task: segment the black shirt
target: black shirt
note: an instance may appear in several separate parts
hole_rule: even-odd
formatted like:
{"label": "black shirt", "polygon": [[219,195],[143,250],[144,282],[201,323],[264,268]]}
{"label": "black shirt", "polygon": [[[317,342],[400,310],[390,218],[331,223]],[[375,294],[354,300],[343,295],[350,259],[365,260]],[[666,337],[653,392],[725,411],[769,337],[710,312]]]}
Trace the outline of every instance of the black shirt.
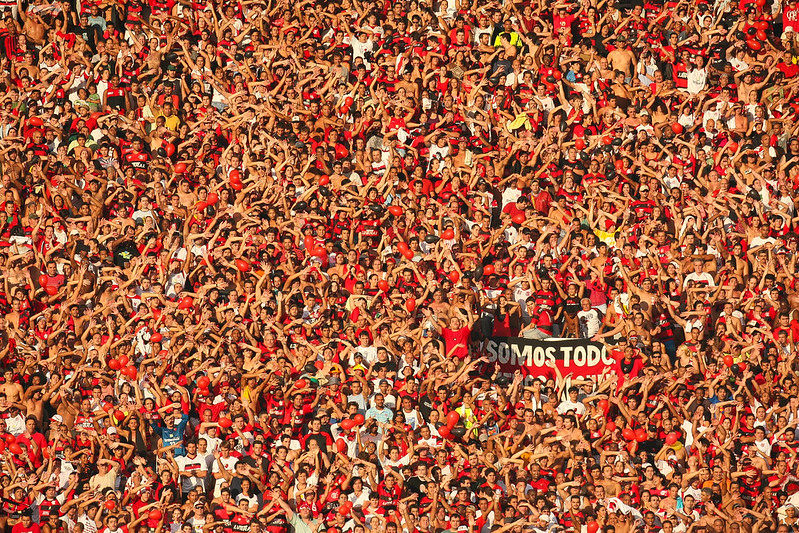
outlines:
{"label": "black shirt", "polygon": [[140,255],[137,247],[135,241],[131,240],[127,240],[115,247],[113,251],[114,255],[114,262],[118,267],[123,267],[125,263]]}

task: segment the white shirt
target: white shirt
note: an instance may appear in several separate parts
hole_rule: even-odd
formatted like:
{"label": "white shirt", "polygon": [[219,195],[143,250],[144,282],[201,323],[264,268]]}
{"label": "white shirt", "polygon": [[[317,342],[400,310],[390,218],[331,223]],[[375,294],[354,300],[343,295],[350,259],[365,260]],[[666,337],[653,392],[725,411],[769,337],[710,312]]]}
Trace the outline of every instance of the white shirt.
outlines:
{"label": "white shirt", "polygon": [[763,238],[759,236],[754,238],[753,238],[750,244],[750,248],[755,248],[764,245],[768,243],[775,243],[776,239],[772,237]]}
{"label": "white shirt", "polygon": [[560,403],[556,411],[560,414],[564,414],[571,410],[575,412],[578,416],[582,416],[586,410],[584,404],[577,402],[572,402],[568,400]]}
{"label": "white shirt", "polygon": [[[383,395],[385,400],[384,407],[394,411],[396,407],[396,397],[391,393]],[[376,408],[375,402],[374,400],[375,394],[379,393],[382,394],[376,387],[377,392],[370,397],[369,403],[371,408]]]}
{"label": "white shirt", "polygon": [[749,67],[748,63],[733,57],[729,61],[730,64],[736,72],[741,72],[739,71],[747,70]]}
{"label": "white shirt", "polygon": [[205,453],[201,453],[198,449],[197,456],[202,460],[206,467],[206,471],[211,471],[212,468],[215,461],[215,458],[212,452],[210,446]]}
{"label": "white shirt", "polygon": [[237,505],[240,501],[245,500],[247,501],[250,507],[257,505],[257,498],[255,495],[251,496],[247,496],[242,493],[238,495],[237,494],[236,501]]}
{"label": "white shirt", "polygon": [[599,312],[595,309],[592,308],[587,311],[581,310],[577,314],[581,332],[584,336],[584,338],[590,338],[597,334],[601,326],[601,320]]}
{"label": "white shirt", "polygon": [[178,286],[180,291],[182,291],[186,281],[186,276],[182,270],[175,273],[169,275],[167,282],[166,291],[167,296],[170,297],[177,296],[179,292],[175,288],[176,284]]}
{"label": "white shirt", "polygon": [[705,272],[700,273],[692,272],[685,277],[683,286],[686,287],[689,281],[699,282],[700,283],[711,287],[715,287],[715,283],[712,276],[709,273]]}
{"label": "white shirt", "polygon": [[374,363],[377,359],[377,348],[373,346],[358,346],[352,353],[350,357],[349,364],[351,366],[355,365],[354,354],[359,353],[363,358],[365,363],[370,365]]}
{"label": "white shirt", "polygon": [[754,441],[755,446],[766,456],[770,456],[772,448],[772,446],[768,439],[769,438],[765,438],[761,441]]}
{"label": "white shirt", "polygon": [[493,30],[490,26],[486,28],[474,28],[474,44],[479,44],[480,40],[480,36],[483,34],[488,34],[490,39],[491,33],[492,35]]}
{"label": "white shirt", "polygon": [[419,421],[421,417],[416,409],[413,409],[409,412],[401,411],[405,418],[405,423],[409,426],[415,431],[419,426]]}
{"label": "white shirt", "polygon": [[[205,460],[196,454],[191,459],[187,456],[177,456],[174,460],[178,465],[180,470],[186,472],[195,473],[207,472],[207,468]],[[182,491],[186,492],[190,491],[196,487],[203,485],[204,478],[193,475],[181,475],[182,483]]]}
{"label": "white shirt", "polygon": [[[210,437],[207,433],[200,433],[199,438],[206,440],[207,444],[207,451],[212,454],[214,450],[218,450],[222,442],[222,440],[218,438],[214,438]],[[209,463],[209,471],[214,460],[213,455],[211,455],[211,459]],[[200,454],[199,450],[197,454]]]}
{"label": "white shirt", "polygon": [[402,457],[395,461],[394,461],[389,458],[382,459],[381,463],[384,467],[400,469],[405,466],[409,465],[410,458],[408,454]]}
{"label": "white shirt", "polygon": [[688,334],[695,329],[699,330],[703,330],[702,320],[698,318],[686,321],[684,329],[685,333]]}
{"label": "white shirt", "polygon": [[15,436],[21,435],[25,430],[25,418],[18,411],[17,415],[6,419],[7,429],[9,433]]}
{"label": "white shirt", "polygon": [[361,506],[369,500],[369,496],[371,492],[368,488],[364,486],[362,492],[359,496],[354,493],[349,495],[349,501],[353,503],[354,506]]}
{"label": "white shirt", "polygon": [[[236,463],[239,462],[237,458],[232,456],[225,458],[220,456],[220,460],[225,468],[228,472],[234,472]],[[211,470],[212,474],[217,474],[222,472],[217,461],[214,461],[213,466]],[[221,497],[221,483],[216,483],[214,490],[214,497]],[[224,479],[225,478],[220,478],[217,481]]]}
{"label": "white shirt", "polygon": [[707,124],[710,119],[713,119],[715,123],[719,123],[718,122],[721,116],[720,110],[707,110],[703,115],[703,127],[707,129]]}
{"label": "white shirt", "polygon": [[696,489],[690,486],[688,487],[682,491],[682,497],[684,500],[685,496],[690,495],[694,497],[697,502],[701,496],[701,490],[697,488]]}
{"label": "white shirt", "polygon": [[192,515],[186,522],[192,526],[194,533],[203,533],[203,527],[206,522],[205,518],[199,518],[199,519]]}
{"label": "white shirt", "polygon": [[450,152],[450,148],[448,144],[440,148],[436,143],[430,147],[429,152],[431,159],[437,157],[442,160],[446,158]]}
{"label": "white shirt", "polygon": [[90,519],[86,513],[84,513],[78,518],[77,522],[83,524],[85,533],[96,533],[98,530],[96,524],[94,520]]}
{"label": "white shirt", "polygon": [[521,190],[514,188],[507,188],[502,194],[502,206],[503,208],[509,204],[515,202],[521,195]]}
{"label": "white shirt", "polygon": [[526,302],[527,298],[532,295],[532,290],[522,288],[522,282],[514,286],[514,301],[521,305],[522,312],[522,316],[526,318],[530,316],[527,310]]}
{"label": "white shirt", "polygon": [[549,112],[555,108],[554,101],[551,97],[547,96],[542,98],[536,95],[532,98],[541,105],[545,118],[548,116]]}
{"label": "white shirt", "polygon": [[706,69],[702,68],[703,69],[695,69],[690,71],[687,76],[687,91],[692,94],[697,94],[705,88],[707,75]]}
{"label": "white shirt", "polygon": [[[78,99],[78,90],[81,88],[86,88],[89,80],[89,77],[87,73],[82,71],[76,77],[74,73],[70,72],[70,78],[74,77],[75,81],[67,92],[67,96],[70,101],[74,104]],[[92,532],[87,532],[88,533],[94,533]]]}
{"label": "white shirt", "polygon": [[367,406],[366,405],[366,401],[362,393],[358,393],[360,394],[348,395],[347,400],[349,402],[354,402],[358,404],[359,411],[363,414],[366,410]]}
{"label": "white shirt", "polygon": [[131,218],[136,222],[143,221],[148,217],[152,218],[154,222],[158,220],[156,216],[154,211],[152,209],[147,211],[141,210],[137,210],[132,214]]}

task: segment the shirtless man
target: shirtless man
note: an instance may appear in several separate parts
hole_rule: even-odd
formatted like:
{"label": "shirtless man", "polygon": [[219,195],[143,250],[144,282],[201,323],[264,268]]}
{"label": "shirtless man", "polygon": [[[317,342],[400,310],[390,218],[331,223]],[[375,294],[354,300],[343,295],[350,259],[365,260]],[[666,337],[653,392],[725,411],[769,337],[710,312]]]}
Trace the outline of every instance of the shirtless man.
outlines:
{"label": "shirtless man", "polygon": [[748,102],[750,97],[754,93],[755,99],[757,96],[757,91],[758,91],[769,82],[773,73],[770,71],[767,77],[762,82],[758,83],[753,82],[753,72],[750,68],[749,69],[736,73],[734,77],[737,85],[738,98],[740,102]]}
{"label": "shirtless man", "polygon": [[396,85],[396,89],[399,90],[400,88],[404,89],[406,93],[416,99],[418,99],[419,95],[419,85],[412,81],[412,70],[405,68],[401,75],[401,79]]}
{"label": "shirtless man", "polygon": [[[78,401],[73,400],[71,401],[64,397],[62,403],[74,422],[76,430],[80,430],[89,431],[93,430],[99,433],[100,429],[97,418],[91,408],[91,400],[88,398],[79,398]],[[64,421],[68,420],[65,416]],[[59,410],[59,414],[63,415]]]}
{"label": "shirtless man", "polygon": [[329,70],[332,65],[331,62],[325,59],[325,47],[321,46],[317,46],[314,52],[314,56],[310,59],[309,64],[310,67],[317,67],[321,69],[325,73]]}
{"label": "shirtless man", "polygon": [[622,266],[620,270],[630,290],[640,298],[641,306],[642,311],[646,314],[648,319],[651,319],[653,308],[658,297],[656,292],[653,289],[651,279],[647,278],[640,282],[640,287],[629,280],[627,269]]}
{"label": "shirtless man", "polygon": [[35,57],[32,51],[26,51],[23,58],[15,67],[17,74],[20,78],[27,76],[29,76],[33,79],[39,79],[40,75],[40,68],[34,63],[36,62]]}
{"label": "shirtless man", "polygon": [[45,40],[45,33],[48,26],[40,16],[32,11],[33,5],[30,5],[27,13],[23,10],[21,0],[17,0],[17,10],[20,18],[24,24],[22,32],[30,42],[40,45],[44,44]]}
{"label": "shirtless man", "polygon": [[39,421],[44,415],[44,403],[50,399],[52,391],[56,390],[61,381],[60,376],[53,376],[49,383],[38,383],[27,390],[24,398],[25,410],[26,416],[36,416]]}
{"label": "shirtless man", "polygon": [[[0,161],[3,165],[5,171],[4,178],[4,185],[7,176],[10,183],[21,180],[24,172],[25,168],[21,161],[18,150],[12,144],[13,137],[8,137],[3,139],[4,143],[0,144],[0,148],[4,148],[0,152]],[[6,121],[10,120],[11,114],[9,113]]]}
{"label": "shirtless man", "polygon": [[616,41],[616,49],[612,51],[608,54],[608,60],[612,69],[623,72],[625,76],[625,81],[629,84],[637,61],[634,53],[627,47],[628,45],[625,38],[620,36]]}
{"label": "shirtless man", "polygon": [[193,190],[191,190],[189,182],[187,180],[183,180],[179,185],[178,194],[177,192],[182,207],[191,207],[195,205],[197,201],[197,197]]}
{"label": "shirtless man", "polygon": [[595,485],[603,487],[607,498],[612,498],[617,496],[621,491],[621,485],[616,481],[612,479],[614,474],[613,469],[609,464],[602,467],[602,473],[603,479],[599,480],[595,480]]}
{"label": "shirtless man", "polygon": [[7,322],[13,329],[18,330],[23,319],[22,306],[22,301],[18,298],[12,298],[11,305],[12,311],[5,316]]}
{"label": "shirtless man", "polygon": [[9,403],[21,402],[24,393],[23,387],[18,383],[13,382],[13,369],[7,368],[4,373],[4,382],[0,386],[0,393],[4,393]]}
{"label": "shirtless man", "polygon": [[14,201],[17,205],[21,204],[21,199],[18,191],[13,182],[10,174],[4,173],[2,176],[2,182],[0,185],[0,197],[6,197],[6,192],[10,192],[13,196]]}
{"label": "shirtless man", "polygon": [[598,59],[600,60],[595,61],[594,65],[591,70],[593,75],[592,79],[595,80],[599,79],[604,80],[608,80],[612,78],[614,69],[610,65],[608,60],[605,56]]}

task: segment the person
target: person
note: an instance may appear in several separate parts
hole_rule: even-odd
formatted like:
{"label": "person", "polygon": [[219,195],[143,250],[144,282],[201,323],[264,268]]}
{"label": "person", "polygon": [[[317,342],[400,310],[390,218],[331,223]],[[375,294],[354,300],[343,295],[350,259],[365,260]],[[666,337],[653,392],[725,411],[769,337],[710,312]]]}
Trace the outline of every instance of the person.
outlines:
{"label": "person", "polygon": [[372,420],[376,426],[380,426],[382,424],[388,424],[393,417],[393,412],[385,404],[385,396],[379,392],[374,395],[374,403],[366,412],[365,416],[366,420]]}
{"label": "person", "polygon": [[434,533],[699,531],[759,533],[797,529],[799,389],[799,241],[796,212],[799,169],[797,2],[753,2],[475,2],[403,0],[384,5],[344,0],[325,2],[54,2],[0,0],[0,445],[1,529],[17,533],[288,533]]}
{"label": "person", "polygon": [[579,395],[579,388],[573,386],[568,389],[568,400],[560,403],[557,409],[560,414],[565,414],[570,411],[579,416],[583,416],[586,411],[585,405],[581,402],[578,401]]}
{"label": "person", "polygon": [[591,339],[595,337],[599,332],[602,322],[602,318],[601,313],[597,309],[593,307],[589,298],[582,298],[580,301],[580,309],[577,313],[577,317],[579,328],[580,337]]}
{"label": "person", "polygon": [[316,528],[318,521],[311,516],[311,506],[308,504],[302,504],[298,506],[298,513],[296,513],[290,508],[288,504],[279,497],[275,500],[286,513],[289,522],[296,532],[301,533],[312,533]]}
{"label": "person", "polygon": [[41,530],[39,524],[33,521],[32,512],[29,510],[22,514],[21,520],[10,529],[14,533],[40,533]]}
{"label": "person", "polygon": [[464,324],[461,317],[457,316],[453,316],[450,321],[449,327],[442,327],[436,320],[435,325],[444,342],[444,349],[446,354],[457,357],[459,359],[465,359],[468,354],[468,348],[470,340],[472,324],[470,312],[466,323]]}
{"label": "person", "polygon": [[186,451],[185,455],[177,456],[172,459],[180,475],[182,484],[181,489],[185,496],[191,491],[198,487],[204,486],[205,477],[207,476],[207,467],[205,461],[197,455],[197,442],[191,441],[185,445]]}

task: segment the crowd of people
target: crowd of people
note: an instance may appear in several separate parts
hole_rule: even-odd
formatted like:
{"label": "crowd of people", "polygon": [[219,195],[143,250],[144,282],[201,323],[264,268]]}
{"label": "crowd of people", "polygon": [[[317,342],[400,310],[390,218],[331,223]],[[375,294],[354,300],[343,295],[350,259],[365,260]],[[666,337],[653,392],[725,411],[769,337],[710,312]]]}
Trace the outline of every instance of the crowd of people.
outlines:
{"label": "crowd of people", "polygon": [[[574,2],[427,0],[260,0],[193,2],[186,0],[0,0],[0,199],[0,491],[0,531],[8,533],[782,533],[799,532],[799,360],[797,189],[799,185],[799,3],[795,0],[581,0]],[[602,348],[612,361],[592,375],[566,374],[555,364],[507,373],[486,346],[498,337],[545,343],[562,338]]]}

